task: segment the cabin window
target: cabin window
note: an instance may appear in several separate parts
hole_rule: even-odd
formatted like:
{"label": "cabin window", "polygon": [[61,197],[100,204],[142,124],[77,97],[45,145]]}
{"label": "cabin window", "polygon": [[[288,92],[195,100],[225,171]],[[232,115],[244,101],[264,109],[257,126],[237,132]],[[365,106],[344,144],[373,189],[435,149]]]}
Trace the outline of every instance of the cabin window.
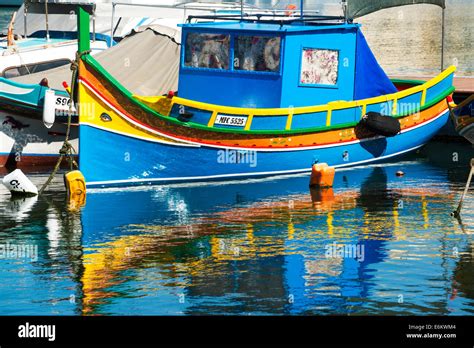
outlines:
{"label": "cabin window", "polygon": [[27,75],[44,71],[69,64],[72,62],[68,59],[60,59],[56,60],[24,65],[17,67],[13,67],[5,69],[2,74],[4,77],[8,79],[20,76]]}
{"label": "cabin window", "polygon": [[229,70],[230,35],[220,34],[198,33],[188,33],[186,37],[184,64],[186,67],[205,68]]}
{"label": "cabin window", "polygon": [[300,85],[336,85],[338,78],[339,51],[335,50],[311,48],[303,48],[302,53],[302,58],[300,78]]}
{"label": "cabin window", "polygon": [[278,72],[280,65],[280,37],[273,37],[255,36],[241,35],[235,37],[234,46],[234,59],[233,64],[234,70],[266,72]]}

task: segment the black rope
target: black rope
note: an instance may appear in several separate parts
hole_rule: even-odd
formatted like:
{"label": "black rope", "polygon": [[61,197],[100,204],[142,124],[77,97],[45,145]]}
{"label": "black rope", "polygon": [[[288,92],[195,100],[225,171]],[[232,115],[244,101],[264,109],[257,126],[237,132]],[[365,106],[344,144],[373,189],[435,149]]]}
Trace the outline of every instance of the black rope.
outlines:
{"label": "black rope", "polygon": [[60,155],[52,172],[48,178],[39,191],[40,196],[44,191],[50,184],[56,175],[64,158],[68,159],[69,168],[71,171],[75,168],[78,169],[78,165],[74,159],[73,160],[73,155],[78,153],[77,152],[69,141],[70,131],[72,120],[72,107],[74,102],[73,98],[74,94],[75,84],[79,66],[78,63],[82,56],[90,53],[90,50],[82,52],[81,53],[77,52],[75,61],[72,62],[70,68],[72,72],[70,99],[68,114],[67,128],[66,133],[65,139],[61,148],[59,151],[59,155]]}

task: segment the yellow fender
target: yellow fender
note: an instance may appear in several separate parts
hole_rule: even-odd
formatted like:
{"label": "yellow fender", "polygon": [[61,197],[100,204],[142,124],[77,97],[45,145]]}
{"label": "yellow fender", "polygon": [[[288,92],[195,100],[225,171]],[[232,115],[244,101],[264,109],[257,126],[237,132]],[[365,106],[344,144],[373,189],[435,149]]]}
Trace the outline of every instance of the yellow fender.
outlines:
{"label": "yellow fender", "polygon": [[70,210],[76,210],[81,207],[85,206],[86,200],[86,184],[85,179],[82,173],[78,170],[74,170],[69,172],[64,175],[64,180],[67,192],[69,207]]}

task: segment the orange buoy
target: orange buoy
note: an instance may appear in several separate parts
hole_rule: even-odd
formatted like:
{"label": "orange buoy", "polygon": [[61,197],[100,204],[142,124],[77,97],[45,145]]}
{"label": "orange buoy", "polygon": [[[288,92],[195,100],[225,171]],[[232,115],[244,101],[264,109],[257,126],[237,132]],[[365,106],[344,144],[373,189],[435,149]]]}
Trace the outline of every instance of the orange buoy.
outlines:
{"label": "orange buoy", "polygon": [[310,181],[310,186],[315,187],[313,186],[322,187],[332,187],[334,179],[335,172],[335,168],[330,166],[326,163],[317,163],[312,166],[312,171]]}

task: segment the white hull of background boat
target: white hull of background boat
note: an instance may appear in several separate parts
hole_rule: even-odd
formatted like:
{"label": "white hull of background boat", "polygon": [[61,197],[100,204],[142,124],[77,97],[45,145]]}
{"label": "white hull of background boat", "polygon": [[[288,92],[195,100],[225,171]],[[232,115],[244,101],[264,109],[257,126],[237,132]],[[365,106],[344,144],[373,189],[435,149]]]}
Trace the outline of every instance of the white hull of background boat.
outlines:
{"label": "white hull of background boat", "polygon": [[[14,46],[4,50],[0,50],[0,76],[3,76],[2,72],[8,72],[9,68],[16,67],[27,66],[32,64],[36,64],[44,62],[52,62],[60,60],[74,61],[77,49],[77,40],[69,40],[58,43],[32,46],[31,48],[18,48]],[[91,48],[93,55],[106,49],[108,44],[104,41],[95,41],[91,43]],[[9,78],[13,76],[5,76]]]}
{"label": "white hull of background boat", "polygon": [[[66,125],[61,123],[55,123],[52,128],[46,128],[40,118],[31,118],[0,110],[0,167],[8,165],[14,167],[45,166],[54,165],[57,159],[65,137]],[[78,127],[72,126],[71,131],[70,142],[75,149],[78,150]]]}

